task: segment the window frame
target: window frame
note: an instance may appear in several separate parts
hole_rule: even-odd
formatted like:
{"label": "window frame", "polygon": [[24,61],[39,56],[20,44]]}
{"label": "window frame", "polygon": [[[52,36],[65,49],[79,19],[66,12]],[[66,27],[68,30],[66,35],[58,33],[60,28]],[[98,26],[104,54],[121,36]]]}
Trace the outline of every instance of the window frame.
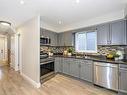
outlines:
{"label": "window frame", "polygon": [[[97,53],[97,46],[98,48],[97,41],[97,31],[95,30],[93,31],[88,31],[76,32],[75,35],[75,51],[81,53]],[[95,50],[87,50],[87,33],[90,32],[95,32],[96,34],[95,46]],[[85,43],[84,41],[85,45],[85,49],[83,50],[78,50],[76,45],[77,41],[76,43],[76,39],[78,35],[78,34],[82,34],[83,33],[84,34],[85,32]]]}

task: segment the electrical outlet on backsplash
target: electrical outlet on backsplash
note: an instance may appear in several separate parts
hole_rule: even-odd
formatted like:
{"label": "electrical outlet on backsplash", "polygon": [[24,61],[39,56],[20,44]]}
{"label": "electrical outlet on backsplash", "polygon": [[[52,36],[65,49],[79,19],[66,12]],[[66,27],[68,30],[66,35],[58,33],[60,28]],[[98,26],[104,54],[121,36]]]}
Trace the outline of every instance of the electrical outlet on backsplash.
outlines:
{"label": "electrical outlet on backsplash", "polygon": [[[95,54],[100,55],[106,55],[110,53],[111,52],[117,52],[115,51],[120,50],[124,51],[127,47],[127,46],[98,46],[98,52]],[[52,52],[56,54],[58,53],[62,53],[69,48],[70,48],[70,46],[41,46],[40,49],[41,51],[48,52]],[[71,47],[72,48],[74,49],[74,47]],[[83,54],[82,52],[81,54]],[[79,53],[78,52],[78,54],[79,54]],[[85,54],[86,54],[86,53],[85,52]]]}

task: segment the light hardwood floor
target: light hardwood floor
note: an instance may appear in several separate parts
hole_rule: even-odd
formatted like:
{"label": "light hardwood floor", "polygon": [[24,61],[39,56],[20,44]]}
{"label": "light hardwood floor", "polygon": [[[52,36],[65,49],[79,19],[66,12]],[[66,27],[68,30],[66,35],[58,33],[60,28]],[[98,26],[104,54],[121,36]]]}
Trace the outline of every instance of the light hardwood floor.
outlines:
{"label": "light hardwood floor", "polygon": [[115,95],[117,94],[110,91],[104,89],[91,85],[91,84],[76,80],[72,78],[61,75],[57,75],[53,78],[43,84],[39,89],[35,88],[22,78],[18,72],[16,72],[8,67],[6,66],[2,67],[0,67],[0,95]]}

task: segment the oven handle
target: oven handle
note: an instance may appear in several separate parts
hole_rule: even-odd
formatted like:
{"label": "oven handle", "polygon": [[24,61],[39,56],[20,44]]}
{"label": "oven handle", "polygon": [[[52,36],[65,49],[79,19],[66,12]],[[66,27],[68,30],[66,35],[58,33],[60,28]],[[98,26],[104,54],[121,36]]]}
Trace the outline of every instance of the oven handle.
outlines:
{"label": "oven handle", "polygon": [[53,61],[47,61],[45,62],[41,62],[40,65],[49,64],[47,63],[55,62]]}

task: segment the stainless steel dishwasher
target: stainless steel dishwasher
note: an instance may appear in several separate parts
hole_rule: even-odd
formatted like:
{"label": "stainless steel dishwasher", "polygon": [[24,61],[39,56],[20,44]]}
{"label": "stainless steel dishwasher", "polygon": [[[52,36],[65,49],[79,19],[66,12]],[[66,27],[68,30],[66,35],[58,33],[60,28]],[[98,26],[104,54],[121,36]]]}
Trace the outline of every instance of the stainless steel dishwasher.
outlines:
{"label": "stainless steel dishwasher", "polygon": [[119,95],[127,95],[127,65],[121,64],[119,66]]}
{"label": "stainless steel dishwasher", "polygon": [[113,90],[118,91],[118,64],[105,63],[101,62],[95,62],[94,65],[94,84],[102,87],[106,87],[105,88]]}

